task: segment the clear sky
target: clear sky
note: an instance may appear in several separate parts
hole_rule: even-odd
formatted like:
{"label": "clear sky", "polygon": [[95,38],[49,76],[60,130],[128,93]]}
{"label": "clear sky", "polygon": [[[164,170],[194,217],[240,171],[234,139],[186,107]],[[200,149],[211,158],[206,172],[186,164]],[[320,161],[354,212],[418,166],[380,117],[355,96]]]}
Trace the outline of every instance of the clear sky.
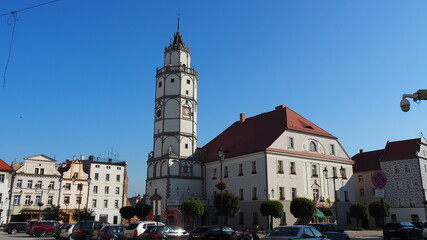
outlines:
{"label": "clear sky", "polygon": [[[274,1],[232,0],[201,1],[83,0],[61,0],[41,7],[18,12],[12,49],[4,89],[3,76],[7,61],[13,26],[9,15],[0,17],[0,157],[9,163],[37,154],[44,154],[62,162],[76,155],[111,156],[129,162],[129,195],[144,193],[147,155],[153,148],[155,69],[163,66],[163,52],[176,30],[178,13],[181,18],[181,32],[192,53],[192,63],[199,72],[199,94],[198,147],[203,146],[239,118],[239,113],[246,113],[247,117],[270,111],[279,105],[286,105],[303,116],[337,137],[351,157],[361,149],[368,151],[384,148],[386,142],[420,137],[422,132],[427,135],[427,101],[417,104],[412,102],[410,112],[403,113],[399,106],[402,94],[427,88],[427,0],[404,1],[354,1],[280,0]],[[49,0],[0,0],[0,15],[42,3]]]}

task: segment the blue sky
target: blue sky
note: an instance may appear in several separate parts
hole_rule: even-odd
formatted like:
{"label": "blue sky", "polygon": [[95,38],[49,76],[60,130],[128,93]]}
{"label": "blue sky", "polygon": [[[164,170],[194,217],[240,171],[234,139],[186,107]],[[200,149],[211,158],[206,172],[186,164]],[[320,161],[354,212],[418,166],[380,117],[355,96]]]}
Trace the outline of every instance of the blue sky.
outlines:
{"label": "blue sky", "polygon": [[[155,69],[163,65],[163,52],[176,30],[178,12],[181,17],[181,32],[192,53],[192,63],[199,72],[199,148],[239,118],[241,112],[249,117],[273,110],[276,105],[286,105],[337,137],[351,157],[361,149],[367,151],[383,148],[388,140],[392,141],[420,137],[422,132],[427,133],[427,102],[412,103],[410,112],[403,113],[399,106],[402,94],[426,88],[427,62],[427,1],[310,1],[306,0],[298,1],[239,1],[164,1],[60,0],[60,1],[18,13],[11,56],[6,77],[6,87],[0,89],[0,157],[8,163],[38,154],[54,157],[60,162],[79,154],[106,157],[112,153],[129,163],[129,195],[144,193],[147,155],[152,149],[154,108]],[[12,25],[8,25],[8,16],[1,16],[0,21],[0,73],[4,74],[12,32]],[[45,2],[41,0],[1,0],[0,14],[6,13]]]}

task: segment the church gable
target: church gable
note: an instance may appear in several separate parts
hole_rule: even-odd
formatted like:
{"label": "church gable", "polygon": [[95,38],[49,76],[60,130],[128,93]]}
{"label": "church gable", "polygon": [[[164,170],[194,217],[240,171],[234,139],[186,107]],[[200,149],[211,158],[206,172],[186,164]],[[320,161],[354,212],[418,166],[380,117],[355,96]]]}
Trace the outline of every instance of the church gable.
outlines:
{"label": "church gable", "polygon": [[43,154],[40,154],[36,155],[24,158],[24,160],[40,161],[47,162],[51,162],[55,163],[56,161],[56,160],[49,157]]}

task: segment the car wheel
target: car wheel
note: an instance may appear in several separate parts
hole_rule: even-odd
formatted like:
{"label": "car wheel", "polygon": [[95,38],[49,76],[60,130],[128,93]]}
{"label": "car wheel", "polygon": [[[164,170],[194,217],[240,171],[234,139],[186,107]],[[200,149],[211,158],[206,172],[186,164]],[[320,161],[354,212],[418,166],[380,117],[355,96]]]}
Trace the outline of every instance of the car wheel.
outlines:
{"label": "car wheel", "polygon": [[42,237],[46,236],[47,232],[48,231],[43,231],[38,235],[41,237]]}
{"label": "car wheel", "polygon": [[117,240],[117,238],[115,237],[110,237],[109,240]]}
{"label": "car wheel", "polygon": [[11,232],[12,234],[16,234],[17,232],[17,230],[16,229],[12,229]]}

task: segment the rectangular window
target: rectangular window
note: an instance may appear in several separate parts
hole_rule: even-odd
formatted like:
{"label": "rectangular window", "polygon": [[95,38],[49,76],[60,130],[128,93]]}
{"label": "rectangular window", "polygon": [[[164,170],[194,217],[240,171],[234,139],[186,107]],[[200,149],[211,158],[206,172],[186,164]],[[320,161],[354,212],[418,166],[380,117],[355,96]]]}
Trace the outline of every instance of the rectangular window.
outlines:
{"label": "rectangular window", "polygon": [[32,180],[28,180],[27,187],[27,188],[31,189],[33,184],[33,181]]}
{"label": "rectangular window", "polygon": [[244,190],[243,189],[239,189],[239,196],[240,200],[244,200],[244,191],[243,193]]}
{"label": "rectangular window", "polygon": [[363,175],[358,175],[358,182],[363,182]]}
{"label": "rectangular window", "polygon": [[31,203],[31,195],[26,195],[25,204],[26,205],[30,205]]}
{"label": "rectangular window", "polygon": [[188,144],[185,144],[185,149],[188,149]]}
{"label": "rectangular window", "polygon": [[175,79],[173,78],[171,78],[171,83],[174,83]]}
{"label": "rectangular window", "polygon": [[257,200],[257,189],[258,188],[254,187],[252,189],[252,200]]}
{"label": "rectangular window", "polygon": [[114,204],[114,208],[119,208],[119,201],[117,200],[115,200]]}
{"label": "rectangular window", "polygon": [[333,176],[334,177],[336,178],[337,176],[337,168],[335,167],[332,168]]}
{"label": "rectangular window", "polygon": [[349,200],[349,198],[348,191],[344,191],[344,197],[346,202],[350,201]]}
{"label": "rectangular window", "polygon": [[256,166],[256,161],[252,161],[252,174],[253,174],[257,173]]}
{"label": "rectangular window", "polygon": [[53,201],[53,196],[48,196],[48,200],[47,203],[48,205],[52,205]]}
{"label": "rectangular window", "polygon": [[312,168],[312,176],[317,177],[318,176],[317,169],[317,165],[314,165],[313,163]]}
{"label": "rectangular window", "polygon": [[396,165],[395,167],[394,165],[395,173],[401,172],[400,171],[400,167]]}
{"label": "rectangular window", "polygon": [[187,80],[187,84],[190,84],[190,80],[188,78]]}
{"label": "rectangular window", "polygon": [[37,195],[35,198],[35,204],[39,204],[37,203],[41,202],[41,196]]}
{"label": "rectangular window", "polygon": [[407,183],[407,190],[411,190],[412,189],[412,185],[411,181],[408,180]]}
{"label": "rectangular window", "polygon": [[98,193],[98,186],[93,186],[93,193],[96,194]]}
{"label": "rectangular window", "polygon": [[54,181],[50,181],[48,188],[50,189],[54,189],[55,182]]}
{"label": "rectangular window", "polygon": [[162,82],[159,82],[158,84],[158,88],[161,88],[162,86]]}
{"label": "rectangular window", "polygon": [[411,207],[415,207],[414,199],[409,198],[408,201],[409,199],[409,206]]}
{"label": "rectangular window", "polygon": [[360,195],[361,197],[365,196],[365,192],[363,188],[360,188]]}
{"label": "rectangular window", "polygon": [[3,200],[2,197],[2,193],[0,193],[0,203],[4,202],[1,200]]}
{"label": "rectangular window", "polygon": [[97,201],[98,200],[94,199],[92,201],[92,207],[95,208],[97,207]]}
{"label": "rectangular window", "polygon": [[239,164],[239,176],[242,176],[243,174],[243,164]]}
{"label": "rectangular window", "polygon": [[77,185],[77,189],[78,191],[82,191],[83,189],[83,184],[81,183]]}
{"label": "rectangular window", "polygon": [[392,214],[390,215],[391,219],[391,222],[397,222],[397,218],[396,214]]}
{"label": "rectangular window", "polygon": [[226,165],[224,168],[224,178],[227,178],[228,176],[228,168]]}
{"label": "rectangular window", "polygon": [[283,174],[284,173],[283,168],[283,161],[279,160],[278,159],[277,166],[277,171],[279,174]]}
{"label": "rectangular window", "polygon": [[107,185],[105,188],[105,194],[109,194],[109,187]]}
{"label": "rectangular window", "polygon": [[34,174],[38,175],[39,173],[39,168],[35,168],[34,173]]}
{"label": "rectangular window", "polygon": [[335,155],[335,148],[334,144],[330,144],[331,155]]}
{"label": "rectangular window", "polygon": [[116,187],[115,192],[115,194],[120,194],[120,187]]}
{"label": "rectangular window", "polygon": [[21,197],[20,195],[16,195],[14,196],[14,200],[13,204],[16,205],[20,205],[20,201]]}
{"label": "rectangular window", "polygon": [[43,175],[44,175],[44,168],[41,168],[40,170],[40,174]]}
{"label": "rectangular window", "polygon": [[295,163],[296,162],[290,162],[290,174],[296,174]]}
{"label": "rectangular window", "polygon": [[279,187],[279,196],[280,200],[285,200],[285,198],[284,187]]}
{"label": "rectangular window", "polygon": [[22,184],[23,180],[19,179],[18,181],[17,179],[17,188],[22,188]]}
{"label": "rectangular window", "polygon": [[288,148],[290,149],[294,149],[294,141],[293,137],[288,137]]}
{"label": "rectangular window", "polygon": [[411,222],[419,222],[420,220],[419,219],[419,215],[417,214],[411,214]]}
{"label": "rectangular window", "polygon": [[[62,203],[66,204],[66,205],[70,203],[70,197],[69,196],[65,196],[64,198],[64,202]],[[68,207],[69,206],[67,206],[67,207]]]}
{"label": "rectangular window", "polygon": [[116,175],[116,182],[120,182],[121,180],[121,179],[120,175]]}
{"label": "rectangular window", "polygon": [[340,201],[339,196],[339,191],[337,191],[339,190],[335,191],[335,195],[333,196],[336,196],[336,200],[337,202]]}
{"label": "rectangular window", "polygon": [[71,184],[70,183],[66,183],[65,186],[66,191],[67,190],[71,190]]}
{"label": "rectangular window", "polygon": [[4,183],[5,175],[4,174],[0,174],[0,183]]}
{"label": "rectangular window", "polygon": [[216,177],[217,173],[217,169],[215,167],[213,170],[213,175],[212,179],[217,179],[217,175]]}
{"label": "rectangular window", "polygon": [[81,204],[81,197],[79,196],[80,197],[76,197],[76,204]]}
{"label": "rectangular window", "polygon": [[106,179],[105,177],[106,181],[110,181],[110,174],[106,174]]}
{"label": "rectangular window", "polygon": [[42,181],[40,180],[38,181],[37,182],[37,183],[35,187],[41,189],[42,187]]}
{"label": "rectangular window", "polygon": [[252,225],[258,225],[258,212],[253,212],[253,218]]}
{"label": "rectangular window", "polygon": [[104,200],[104,208],[107,208],[108,206],[108,200]]}
{"label": "rectangular window", "polygon": [[73,178],[78,178],[78,172],[74,172],[72,179]]}
{"label": "rectangular window", "polygon": [[295,188],[291,188],[291,193],[292,199],[296,198],[297,196],[297,189]]}
{"label": "rectangular window", "polygon": [[408,165],[404,165],[405,171],[406,172],[410,172],[410,169]]}

